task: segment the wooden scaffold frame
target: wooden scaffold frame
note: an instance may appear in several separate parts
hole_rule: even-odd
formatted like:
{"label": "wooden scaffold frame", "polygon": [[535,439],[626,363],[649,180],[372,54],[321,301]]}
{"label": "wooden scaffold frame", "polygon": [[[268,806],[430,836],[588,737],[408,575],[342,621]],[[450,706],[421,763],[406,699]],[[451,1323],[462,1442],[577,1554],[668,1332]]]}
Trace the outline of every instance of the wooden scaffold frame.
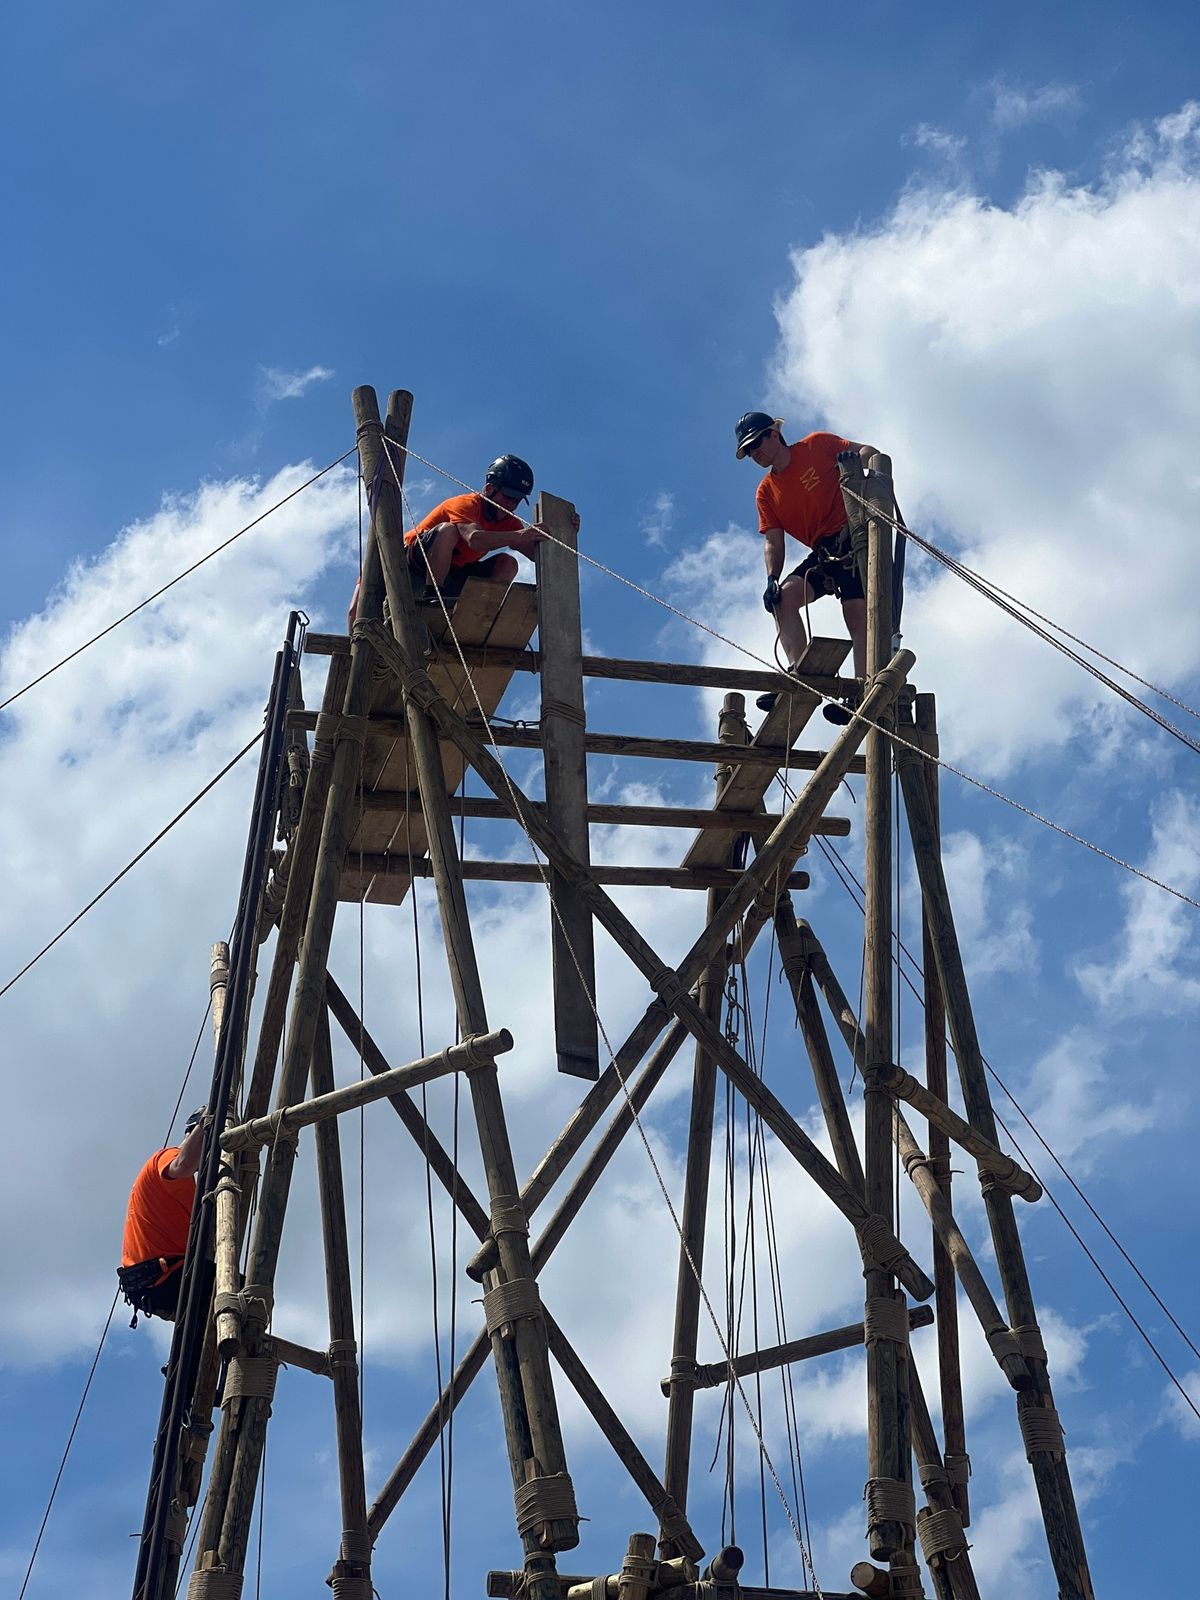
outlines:
{"label": "wooden scaffold frame", "polygon": [[[924,1594],[918,1543],[936,1600],[978,1600],[967,1543],[969,1466],[958,1355],[959,1288],[1012,1389],[1062,1600],[1094,1597],[1012,1199],[1037,1200],[1039,1184],[1000,1147],[940,856],[935,703],[906,683],[914,658],[892,633],[890,460],[878,455],[845,503],[868,599],[867,675],[859,686],[838,678],[846,645],[814,639],[795,676],[582,656],[575,512],[568,502],[543,493],[537,588],[468,584],[451,617],[417,612],[403,545],[402,489],[412,396],[394,391],[383,423],[371,388],[353,394],[361,467],[372,515],[352,636],[306,635],[304,648],[330,657],[320,712],[302,706],[296,618],[277,665],[232,953],[213,968],[222,1006],[207,1140],[147,1504],[133,1600],[171,1600],[178,1582],[189,1510],[200,1519],[189,1600],[239,1600],[277,1370],[284,1359],[332,1382],[343,1530],[329,1578],[336,1600],[371,1600],[371,1553],[382,1528],[490,1353],[496,1373],[524,1567],[489,1574],[488,1594],[534,1600],[785,1594],[740,1586],[741,1553],[730,1545],[709,1560],[687,1514],[695,1392],[840,1349],[865,1344],[868,1383],[866,1529],[869,1557],[849,1574],[858,1594],[901,1598]],[[390,1476],[368,1504],[338,1114],[386,1098],[480,1243],[467,1272],[483,1286],[484,1324]],[[695,1049],[662,1477],[650,1465],[540,1296],[538,1277],[687,1037]],[[854,1228],[866,1287],[862,1323],[702,1365],[697,1357],[716,1085],[724,1078]],[[556,1064],[590,1083],[579,1106],[522,1186],[510,1150],[497,1062],[515,1043],[486,1010],[464,887],[467,878],[544,882],[550,894]],[[400,904],[417,874],[434,878],[460,1042],[393,1068],[327,967],[338,902]],[[835,1160],[829,1162],[719,1024],[726,974],[767,927],[776,941]],[[864,1014],[857,1018],[812,927],[796,917],[790,890],[808,881],[796,867],[813,835],[849,831],[825,810],[847,773],[866,771]],[[658,1533],[635,1533],[611,1574],[561,1574],[556,1557],[578,1544],[578,1514],[559,1422],[550,1357],[578,1393],[646,1500]],[[308,1350],[273,1333],[275,1278],[300,1128],[314,1127],[330,1330],[327,1349]],[[927,1070],[924,1084],[896,1065],[893,1035],[893,773],[897,775],[922,894]],[[727,688],[715,743],[595,733],[585,725],[586,677]],[[717,762],[713,809],[592,804],[586,758],[601,752]],[[680,963],[665,962],[607,891],[630,882],[707,891],[706,923]],[[477,1199],[411,1097],[414,1087],[456,1072],[466,1077],[488,1195]],[[619,1049],[599,1048],[593,932],[597,922],[645,979],[653,996]],[[590,863],[590,822],[698,829],[678,868],[606,868]],[[449,798],[469,766],[492,797],[460,802],[464,815],[515,820],[538,852],[529,865],[461,860]],[[975,1161],[994,1246],[1003,1310],[954,1217],[950,1144]],[[892,1177],[897,1154],[931,1220],[932,1279],[898,1238]],[[860,689],[858,711],[826,752],[797,750],[794,742],[824,696]],[[540,730],[492,728],[489,718],[515,671],[538,674]],[[936,1321],[942,1434],[939,1441],[908,1345],[910,1330]],[[545,801],[531,802],[488,748],[534,745],[545,754]],[[828,1013],[863,1077],[865,1128],[859,1152],[824,1015]],[[254,950],[271,924],[278,929],[252,1065],[245,1074]],[[369,1076],[335,1088],[330,1017],[357,1046]],[[535,1237],[531,1220],[610,1109],[613,1117]],[[807,778],[781,816],[764,812],[766,789],[782,768]],[[766,687],[779,697],[751,740],[742,695]],[[950,1108],[945,1033],[948,1024],[966,1117]],[[903,1113],[905,1103],[928,1122],[927,1154]],[[748,866],[736,865],[739,836],[753,845]]]}

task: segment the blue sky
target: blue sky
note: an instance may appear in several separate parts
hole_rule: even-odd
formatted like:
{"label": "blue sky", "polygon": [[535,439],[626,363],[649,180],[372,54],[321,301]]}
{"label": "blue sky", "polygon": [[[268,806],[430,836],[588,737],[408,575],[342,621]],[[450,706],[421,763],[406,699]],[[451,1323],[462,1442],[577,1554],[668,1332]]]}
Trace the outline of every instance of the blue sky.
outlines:
{"label": "blue sky", "polygon": [[[753,468],[732,458],[732,420],[749,405],[776,407],[796,433],[824,425],[890,449],[910,522],[1190,705],[1200,696],[1195,620],[1200,212],[1195,12],[1183,7],[865,5],[845,21],[796,4],[484,5],[125,9],[115,18],[73,2],[3,20],[2,195],[6,237],[0,699],[352,445],[352,386],[414,390],[413,448],[469,482],[498,450],[515,450],[582,512],[582,549],[761,657],[771,650],[752,515]],[[0,1004],[18,1148],[0,1179],[11,1301],[0,1319],[3,1502],[0,1571],[16,1593],[106,1308],[128,1181],[165,1126],[204,1005],[208,945],[231,920],[252,774],[239,772]],[[947,860],[986,1051],[1194,1339],[1196,913],[947,775]],[[290,605],[337,627],[353,577],[358,497],[345,472],[332,475],[88,655],[18,702],[0,723],[0,819],[9,853],[2,983],[253,734]],[[946,759],[1198,898],[1194,756],[914,557],[905,630],[920,686],[939,694]],[[1200,1432],[1094,1272],[1046,1204],[1023,1213],[1099,1592],[1165,1584]],[[657,1465],[673,1276],[671,1229],[642,1152],[631,1145],[579,1224],[606,1275],[601,1316],[583,1252],[555,1265],[545,1291]],[[117,1321],[28,1593],[127,1593],[158,1396],[156,1337]],[[372,1485],[390,1468],[432,1397],[428,1291],[401,1293],[399,1266],[427,1273],[423,1175],[385,1122],[368,1130],[367,1425]],[[330,1420],[305,1373],[287,1373],[272,1430],[262,1594],[321,1580],[337,1530]],[[1007,1399],[968,1343],[978,1567],[987,1593],[1053,1594]],[[544,946],[543,905],[475,895],[496,1020],[526,1042],[507,1079],[519,1163],[534,1162],[573,1104],[544,1061],[544,975],[534,959],[514,992],[510,950]],[[799,1375],[814,1552],[822,1586],[839,1589],[861,1547],[862,1373],[851,1357]],[[453,1594],[479,1594],[484,1568],[517,1563],[491,1378],[485,1374],[459,1428]],[[858,1289],[848,1238],[775,1157],[791,1333],[853,1320]],[[744,658],[585,566],[585,625],[595,651],[733,662]],[[563,1396],[590,1570],[612,1563],[646,1515]],[[413,1041],[412,1009],[392,998],[413,954],[387,913],[367,921],[368,1019],[399,1061]],[[441,1588],[438,1479],[427,1469],[380,1544],[375,1579],[386,1598],[414,1550]],[[712,696],[589,690],[592,726],[710,734]],[[300,1185],[288,1258],[290,1329],[320,1340],[311,1194]],[[861,931],[822,858],[813,856],[809,914],[853,990]],[[684,803],[707,792],[704,774],[594,763],[593,790]],[[1104,1262],[1198,1402],[1197,1362],[1105,1246]],[[669,955],[691,942],[699,906],[634,894],[627,901]],[[679,1187],[686,1069],[647,1121],[668,1181]],[[601,1008],[616,1038],[644,1003],[642,986],[605,952]],[[702,1412],[694,1482],[704,1542],[716,1545],[721,1489],[705,1472],[717,1423]],[[792,1036],[774,998],[768,1072],[808,1117]],[[795,1547],[777,1505],[769,1514],[773,1581],[799,1582]],[[596,842],[627,861],[678,857],[678,838]],[[757,1469],[741,1461],[738,1519],[754,1527]],[[413,501],[426,506],[454,486],[414,464]],[[901,1057],[919,1064],[919,1021],[904,1001]],[[632,1229],[661,1268],[631,1283]],[[983,1215],[964,1194],[963,1224],[986,1260]],[[337,958],[356,983],[357,932],[346,923]],[[445,988],[434,978],[427,1016],[451,1026]],[[905,881],[902,916],[915,946],[915,889]],[[437,1212],[445,1296],[449,1224]],[[479,1315],[461,1295],[460,1340]]]}

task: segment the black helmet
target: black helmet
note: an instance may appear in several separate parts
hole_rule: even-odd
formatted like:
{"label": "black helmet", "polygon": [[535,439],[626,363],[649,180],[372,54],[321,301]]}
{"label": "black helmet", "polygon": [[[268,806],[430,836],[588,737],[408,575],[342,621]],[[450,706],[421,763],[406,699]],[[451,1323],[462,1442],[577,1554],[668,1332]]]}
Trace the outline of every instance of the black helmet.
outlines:
{"label": "black helmet", "polygon": [[190,1114],[186,1121],[184,1130],[185,1136],[189,1133],[202,1122],[205,1116],[207,1108],[202,1105]]}
{"label": "black helmet", "polygon": [[495,488],[520,500],[527,500],[535,483],[532,470],[524,460],[512,454],[504,454],[494,459],[486,471],[485,488]]}
{"label": "black helmet", "polygon": [[752,411],[742,415],[735,425],[736,459],[743,459],[757,440],[774,428],[782,425],[783,419],[773,417],[761,411]]}

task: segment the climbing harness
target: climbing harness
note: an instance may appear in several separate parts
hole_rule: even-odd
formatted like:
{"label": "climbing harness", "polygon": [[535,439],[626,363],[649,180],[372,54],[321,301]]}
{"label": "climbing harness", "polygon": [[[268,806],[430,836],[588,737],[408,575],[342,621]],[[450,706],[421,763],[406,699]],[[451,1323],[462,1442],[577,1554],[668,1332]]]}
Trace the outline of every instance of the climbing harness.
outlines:
{"label": "climbing harness", "polygon": [[147,1317],[161,1313],[163,1303],[154,1294],[173,1274],[181,1269],[184,1258],[181,1254],[165,1257],[157,1257],[117,1269],[119,1288],[127,1304],[134,1309],[129,1327],[137,1329],[139,1315]]}

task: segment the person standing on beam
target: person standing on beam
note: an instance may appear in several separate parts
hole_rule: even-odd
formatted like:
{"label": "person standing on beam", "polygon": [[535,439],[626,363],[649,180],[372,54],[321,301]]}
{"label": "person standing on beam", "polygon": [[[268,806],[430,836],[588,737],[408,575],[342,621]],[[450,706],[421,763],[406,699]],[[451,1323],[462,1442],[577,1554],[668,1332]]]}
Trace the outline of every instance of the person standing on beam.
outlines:
{"label": "person standing on beam", "polygon": [[[755,494],[768,581],[763,597],[764,608],[773,615],[790,670],[794,670],[810,640],[806,608],[827,594],[837,594],[851,640],[855,676],[861,679],[865,673],[866,601],[851,547],[838,471],[838,457],[850,452],[864,465],[877,448],[825,432],[814,432],[789,445],[782,436],[783,419],[753,410],[742,415],[735,424],[736,458],[749,458],[766,471]],[[785,535],[806,546],[811,553],[785,577]],[[842,726],[851,719],[844,706],[826,703],[822,715]],[[772,694],[758,697],[757,706],[769,712],[777,697]]]}
{"label": "person standing on beam", "polygon": [[[520,457],[504,453],[489,465],[482,491],[453,496],[438,504],[404,535],[409,572],[418,603],[436,603],[439,595],[448,602],[458,598],[468,577],[508,585],[515,579],[519,567],[510,549],[532,559],[536,545],[547,536],[539,525],[528,525],[513,513],[532,493],[534,482],[533,470]],[[356,618],[361,578],[355,587],[348,613],[348,627],[352,629]]]}

